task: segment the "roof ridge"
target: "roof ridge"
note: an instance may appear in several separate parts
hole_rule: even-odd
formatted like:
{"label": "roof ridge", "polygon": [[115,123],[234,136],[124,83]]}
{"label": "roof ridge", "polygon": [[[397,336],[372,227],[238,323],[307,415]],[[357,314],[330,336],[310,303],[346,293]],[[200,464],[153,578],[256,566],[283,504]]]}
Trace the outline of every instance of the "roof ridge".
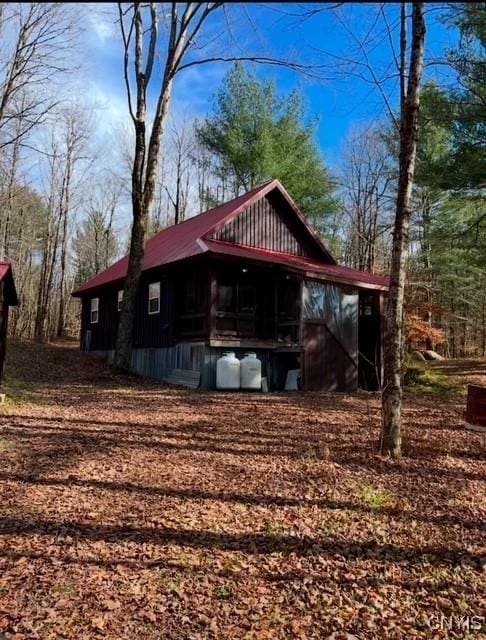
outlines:
{"label": "roof ridge", "polygon": [[[275,179],[268,182],[217,206],[181,222],[177,224],[173,224],[158,232],[144,242],[144,254],[142,267],[144,271],[162,264],[187,258],[198,253],[204,253],[202,247],[197,243],[197,239],[203,239],[218,224],[219,219],[226,220],[237,213],[260,194],[264,194],[268,191],[270,186],[280,184]],[[101,286],[125,277],[129,254],[126,254],[100,273],[91,278],[73,291],[73,295],[79,295],[81,292]],[[165,259],[158,262],[153,255],[158,253]],[[188,226],[184,227],[185,222],[193,224]],[[207,223],[203,218],[208,215]]]}
{"label": "roof ridge", "polygon": [[227,201],[219,203],[219,204],[213,207],[188,218],[176,224],[172,224],[162,229],[146,240],[146,244],[147,243],[161,234],[170,229],[177,226],[179,227],[184,224],[192,221],[205,215],[213,212],[219,208],[224,206],[228,206],[238,200],[246,197],[252,194],[261,190],[276,180],[275,180],[270,180],[265,183]]}
{"label": "roof ridge", "polygon": [[[240,214],[243,210],[254,202],[277,190],[280,194],[320,249],[320,254],[329,262],[336,263],[316,231],[311,226],[278,179],[272,179],[259,186],[188,219],[176,224],[171,225],[155,234],[144,242],[142,269],[144,271],[200,255],[208,251],[205,240],[213,239],[214,232]],[[126,276],[129,256],[125,255],[106,269],[85,282],[73,292],[75,296],[89,290],[97,288],[122,279]],[[284,253],[276,252],[276,255],[290,255]]]}

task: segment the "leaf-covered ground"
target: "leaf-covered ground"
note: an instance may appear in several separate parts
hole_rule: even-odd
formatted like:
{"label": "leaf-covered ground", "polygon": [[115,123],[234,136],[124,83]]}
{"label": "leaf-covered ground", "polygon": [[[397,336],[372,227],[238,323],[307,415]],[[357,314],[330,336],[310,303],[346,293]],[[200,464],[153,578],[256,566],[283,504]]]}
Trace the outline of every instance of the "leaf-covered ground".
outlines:
{"label": "leaf-covered ground", "polygon": [[[6,384],[10,399],[0,412],[0,633],[11,639],[160,639],[381,638],[477,638],[484,637],[485,586],[484,555],[486,502],[484,437],[463,429],[463,396],[408,395],[405,410],[404,457],[399,463],[382,459],[374,453],[379,434],[379,398],[369,394],[232,394],[184,391],[133,378],[113,377],[105,366],[66,344],[48,347],[11,345]],[[453,372],[463,383],[469,374],[485,382],[484,362],[458,364]]]}

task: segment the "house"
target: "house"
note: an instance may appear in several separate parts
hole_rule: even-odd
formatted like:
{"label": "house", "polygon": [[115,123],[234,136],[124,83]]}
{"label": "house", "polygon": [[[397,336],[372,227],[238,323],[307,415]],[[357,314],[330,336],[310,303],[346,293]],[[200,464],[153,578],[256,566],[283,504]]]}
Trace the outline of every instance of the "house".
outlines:
{"label": "house", "polygon": [[[304,389],[354,391],[359,386],[376,390],[381,369],[381,338],[383,299],[388,287],[388,279],[339,265],[279,182],[273,181],[237,198],[160,232],[146,242],[133,339],[132,366],[135,373],[163,379],[173,368],[199,371],[202,388],[215,388],[216,360],[229,349],[239,356],[251,350],[260,358],[271,389],[283,389],[288,370],[300,369]],[[73,295],[81,298],[81,349],[109,357],[113,355],[128,259],[125,257],[78,288]]]}
{"label": "house", "polygon": [[10,263],[4,262],[0,262],[0,383],[2,378],[6,351],[9,306],[14,306],[18,304],[18,300],[16,291],[11,267]]}

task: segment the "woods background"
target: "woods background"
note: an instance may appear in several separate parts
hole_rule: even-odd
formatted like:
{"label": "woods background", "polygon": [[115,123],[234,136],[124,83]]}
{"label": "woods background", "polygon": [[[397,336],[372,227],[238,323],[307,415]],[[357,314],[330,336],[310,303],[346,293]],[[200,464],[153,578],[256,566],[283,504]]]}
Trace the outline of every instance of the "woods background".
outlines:
{"label": "woods background", "polygon": [[[107,115],[105,108],[83,92],[83,79],[90,70],[83,68],[82,14],[90,7],[43,3],[2,3],[0,13],[0,258],[12,262],[21,305],[11,311],[9,330],[12,337],[44,340],[77,334],[78,308],[69,291],[125,253],[128,241],[132,134],[129,127]],[[303,90],[283,93],[273,78],[260,73],[261,67],[251,62],[230,63],[207,117],[187,118],[174,112],[163,147],[148,235],[233,197],[269,179],[279,178],[329,244],[339,262],[380,274],[388,271],[397,174],[397,134],[393,104],[387,103],[386,113],[353,125],[336,163],[326,163],[316,139],[317,122],[310,118]],[[483,3],[433,5],[440,13],[444,29],[458,30],[457,46],[444,52],[443,60],[429,60],[428,65],[448,66],[447,81],[441,82],[442,74],[428,74],[422,96],[406,295],[407,348],[435,348],[450,357],[486,355],[486,211],[484,206],[486,93],[484,85],[486,22]],[[315,64],[297,69],[303,82],[346,73],[367,82],[367,47],[376,46],[371,39],[359,42],[347,57],[332,65],[321,51]],[[398,37],[383,5],[375,5],[378,26],[388,38]],[[379,92],[385,83],[377,76],[371,81]],[[335,21],[342,20],[339,6],[332,9]],[[325,104],[321,116],[326,127]],[[306,13],[299,20],[314,19]]]}

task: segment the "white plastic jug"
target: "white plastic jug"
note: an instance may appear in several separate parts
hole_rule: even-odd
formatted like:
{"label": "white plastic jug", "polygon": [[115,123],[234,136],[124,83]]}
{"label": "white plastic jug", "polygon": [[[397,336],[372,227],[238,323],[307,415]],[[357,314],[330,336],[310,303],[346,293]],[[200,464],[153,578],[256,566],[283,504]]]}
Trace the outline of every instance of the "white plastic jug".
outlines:
{"label": "white plastic jug", "polygon": [[260,390],[262,381],[262,363],[257,357],[256,353],[247,353],[241,361],[240,373],[241,385],[241,389],[252,390]]}
{"label": "white plastic jug", "polygon": [[216,388],[219,389],[225,390],[240,389],[240,361],[236,357],[234,351],[222,354],[224,355],[217,360],[216,377]]}

